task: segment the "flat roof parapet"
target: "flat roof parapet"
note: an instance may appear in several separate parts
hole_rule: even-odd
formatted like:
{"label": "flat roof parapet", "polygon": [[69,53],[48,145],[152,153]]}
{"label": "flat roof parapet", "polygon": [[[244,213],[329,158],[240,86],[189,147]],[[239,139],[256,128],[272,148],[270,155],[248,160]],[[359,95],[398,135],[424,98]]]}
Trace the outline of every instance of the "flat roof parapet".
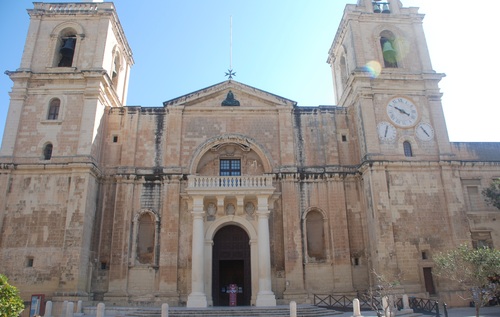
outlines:
{"label": "flat roof parapet", "polygon": [[33,14],[42,13],[62,14],[75,13],[90,13],[100,11],[105,11],[110,10],[114,11],[114,4],[110,2],[89,2],[67,3],[50,3],[34,2],[34,9],[28,11]]}

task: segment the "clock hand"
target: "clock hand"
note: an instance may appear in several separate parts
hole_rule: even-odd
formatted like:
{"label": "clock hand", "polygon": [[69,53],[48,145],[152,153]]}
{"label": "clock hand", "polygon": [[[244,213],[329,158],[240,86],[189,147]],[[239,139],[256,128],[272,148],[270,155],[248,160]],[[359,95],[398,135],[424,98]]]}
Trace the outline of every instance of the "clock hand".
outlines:
{"label": "clock hand", "polygon": [[396,107],[393,108],[397,109],[400,113],[407,115],[408,116],[409,116],[411,115],[404,110],[400,108]]}
{"label": "clock hand", "polygon": [[388,130],[388,126],[386,126],[385,131],[384,137],[387,137]]}
{"label": "clock hand", "polygon": [[428,136],[430,136],[426,130],[422,127],[421,126],[422,131]]}

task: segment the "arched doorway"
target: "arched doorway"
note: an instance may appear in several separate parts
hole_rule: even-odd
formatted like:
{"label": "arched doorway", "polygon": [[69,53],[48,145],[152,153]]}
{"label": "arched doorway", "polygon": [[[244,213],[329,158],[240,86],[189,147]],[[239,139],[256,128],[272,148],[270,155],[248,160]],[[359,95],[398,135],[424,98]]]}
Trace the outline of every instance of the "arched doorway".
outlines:
{"label": "arched doorway", "polygon": [[245,230],[235,225],[228,225],[218,230],[213,239],[212,276],[212,293],[214,306],[229,306],[229,299],[228,286],[231,284],[236,284],[239,290],[237,297],[237,306],[249,306],[251,295],[251,269],[249,237]]}

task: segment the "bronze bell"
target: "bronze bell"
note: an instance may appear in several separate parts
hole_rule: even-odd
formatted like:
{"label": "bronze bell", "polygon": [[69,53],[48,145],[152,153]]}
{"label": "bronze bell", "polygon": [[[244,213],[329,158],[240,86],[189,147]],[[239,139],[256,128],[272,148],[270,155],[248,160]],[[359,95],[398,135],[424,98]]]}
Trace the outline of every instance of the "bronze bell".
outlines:
{"label": "bronze bell", "polygon": [[380,5],[376,3],[373,3],[374,13],[380,13],[381,11]]}
{"label": "bronze bell", "polygon": [[384,60],[388,61],[389,62],[396,62],[396,53],[397,53],[394,49],[390,41],[385,41],[383,45],[383,54]]}
{"label": "bronze bell", "polygon": [[60,50],[60,53],[64,56],[71,56],[74,54],[74,50],[76,39],[74,38],[67,38],[66,40],[65,38],[63,45]]}
{"label": "bronze bell", "polygon": [[391,12],[388,4],[387,3],[383,4],[382,14],[383,13],[389,13]]}

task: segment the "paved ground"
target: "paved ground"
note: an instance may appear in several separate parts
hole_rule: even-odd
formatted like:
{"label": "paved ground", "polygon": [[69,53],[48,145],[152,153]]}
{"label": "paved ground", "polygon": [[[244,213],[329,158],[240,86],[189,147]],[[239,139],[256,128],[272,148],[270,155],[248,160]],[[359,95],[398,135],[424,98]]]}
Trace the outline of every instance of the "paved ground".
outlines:
{"label": "paved ground", "polygon": [[[475,317],[475,308],[465,307],[467,308],[448,308],[448,317]],[[500,305],[496,305],[498,306],[486,307],[481,308],[480,313],[480,317],[500,317]],[[362,317],[375,317],[377,316],[376,312],[372,311],[362,311]],[[349,312],[345,313],[335,316],[342,317],[351,317],[353,312]],[[442,317],[446,317],[443,311],[440,311]],[[426,316],[431,316],[429,315],[423,315]]]}

